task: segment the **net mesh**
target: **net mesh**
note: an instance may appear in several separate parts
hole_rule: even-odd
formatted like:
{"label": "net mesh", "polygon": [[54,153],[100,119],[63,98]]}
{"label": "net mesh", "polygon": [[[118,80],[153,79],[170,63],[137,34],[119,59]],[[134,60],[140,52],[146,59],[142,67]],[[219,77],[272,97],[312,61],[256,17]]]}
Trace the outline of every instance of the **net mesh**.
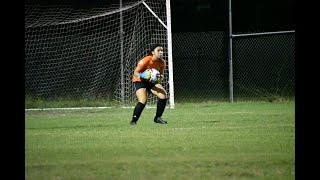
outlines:
{"label": "net mesh", "polygon": [[[154,43],[159,43],[163,45],[164,49],[164,60],[168,58],[167,49],[167,29],[155,18],[141,1],[123,1],[121,10],[119,1],[101,1],[97,2],[93,5],[79,6],[73,3],[61,2],[53,4],[34,2],[25,4],[25,93],[26,97],[46,99],[65,98],[102,98],[110,101],[127,105],[133,104],[136,100],[131,80],[133,72],[137,62],[145,56],[150,45]],[[150,0],[145,2],[157,15],[166,25],[166,7],[165,0]],[[165,79],[163,83],[164,88],[168,91],[169,87],[168,81],[168,72],[166,67],[165,74]],[[149,96],[149,103],[151,105],[155,103],[155,97]],[[123,25],[121,29],[120,19],[122,19]],[[123,80],[121,77],[123,67]]]}

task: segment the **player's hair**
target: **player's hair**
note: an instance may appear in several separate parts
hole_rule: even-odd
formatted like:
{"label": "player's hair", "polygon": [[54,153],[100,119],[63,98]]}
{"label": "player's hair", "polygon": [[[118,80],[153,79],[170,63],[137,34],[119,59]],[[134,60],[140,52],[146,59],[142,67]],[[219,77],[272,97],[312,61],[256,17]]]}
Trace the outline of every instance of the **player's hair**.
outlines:
{"label": "player's hair", "polygon": [[158,47],[164,47],[160,44],[153,44],[150,46],[150,50],[149,48],[147,55],[152,55],[152,50],[153,52],[155,48],[156,49]]}

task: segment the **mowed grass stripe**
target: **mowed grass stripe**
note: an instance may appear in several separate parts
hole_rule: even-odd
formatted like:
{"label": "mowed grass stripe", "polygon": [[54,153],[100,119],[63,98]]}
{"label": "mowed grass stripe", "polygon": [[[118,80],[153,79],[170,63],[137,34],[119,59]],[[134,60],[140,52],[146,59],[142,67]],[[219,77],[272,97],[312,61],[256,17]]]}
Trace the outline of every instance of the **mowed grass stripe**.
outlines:
{"label": "mowed grass stripe", "polygon": [[294,179],[294,137],[295,132],[294,115],[294,102],[267,103],[263,102],[217,103],[194,103],[177,104],[175,109],[166,109],[163,117],[168,120],[169,124],[164,126],[153,123],[154,109],[145,109],[137,125],[133,127],[128,124],[132,114],[132,109],[117,109],[73,111],[52,111],[26,112],[26,148],[25,152],[26,158],[26,179],[33,179],[183,179]]}

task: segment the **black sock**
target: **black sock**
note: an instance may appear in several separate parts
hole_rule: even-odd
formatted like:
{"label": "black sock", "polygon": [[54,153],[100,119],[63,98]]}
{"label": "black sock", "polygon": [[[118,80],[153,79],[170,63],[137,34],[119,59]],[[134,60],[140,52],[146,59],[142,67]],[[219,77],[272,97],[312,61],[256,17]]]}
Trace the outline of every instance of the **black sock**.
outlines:
{"label": "black sock", "polygon": [[165,109],[167,99],[158,99],[157,106],[156,117],[161,117]]}
{"label": "black sock", "polygon": [[132,118],[132,121],[137,122],[145,106],[146,105],[140,102],[138,102],[135,107]]}

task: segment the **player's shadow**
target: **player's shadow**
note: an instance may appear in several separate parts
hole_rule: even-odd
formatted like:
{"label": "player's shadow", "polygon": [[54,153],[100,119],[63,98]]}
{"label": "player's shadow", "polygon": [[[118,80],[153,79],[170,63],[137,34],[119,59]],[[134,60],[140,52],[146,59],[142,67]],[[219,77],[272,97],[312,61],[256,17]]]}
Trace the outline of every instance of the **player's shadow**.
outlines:
{"label": "player's shadow", "polygon": [[199,121],[197,122],[204,123],[217,123],[221,121],[215,120],[206,120],[204,121]]}

